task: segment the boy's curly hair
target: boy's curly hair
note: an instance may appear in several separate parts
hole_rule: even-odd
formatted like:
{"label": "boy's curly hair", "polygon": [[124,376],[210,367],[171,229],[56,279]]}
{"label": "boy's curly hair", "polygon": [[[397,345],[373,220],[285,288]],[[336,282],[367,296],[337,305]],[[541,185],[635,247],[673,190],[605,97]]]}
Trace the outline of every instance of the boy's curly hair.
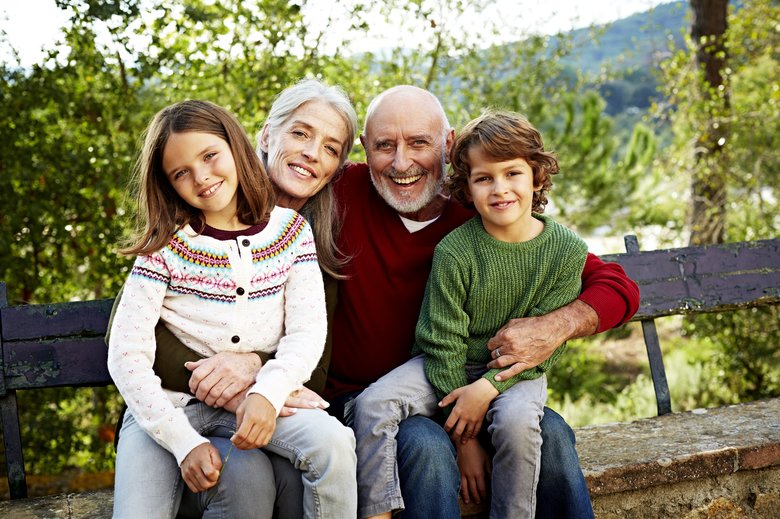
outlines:
{"label": "boy's curly hair", "polygon": [[497,161],[505,161],[520,158],[526,160],[533,172],[534,186],[542,186],[539,191],[533,193],[532,212],[542,213],[548,201],[546,195],[552,185],[551,176],[559,172],[558,162],[554,154],[545,150],[540,133],[521,115],[513,112],[488,109],[475,119],[470,122],[458,133],[450,153],[451,172],[446,181],[446,187],[454,198],[468,207],[474,207],[469,198],[468,181],[471,169],[468,159],[469,150],[478,146],[486,156]]}

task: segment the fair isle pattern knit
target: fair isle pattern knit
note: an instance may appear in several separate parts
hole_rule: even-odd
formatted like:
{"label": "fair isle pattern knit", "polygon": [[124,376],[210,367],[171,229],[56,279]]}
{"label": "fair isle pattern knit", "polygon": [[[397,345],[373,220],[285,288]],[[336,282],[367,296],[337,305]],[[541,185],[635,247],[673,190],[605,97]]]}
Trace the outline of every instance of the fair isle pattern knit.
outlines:
{"label": "fair isle pattern knit", "polygon": [[[414,354],[425,353],[425,373],[441,397],[468,383],[465,368],[466,364],[485,364],[491,360],[486,344],[511,318],[543,315],[572,301],[580,294],[581,276],[587,254],[587,245],[571,231],[545,216],[533,214],[545,224],[541,235],[522,243],[507,243],[495,239],[485,231],[478,215],[446,236],[437,246],[416,332]],[[561,346],[544,362],[535,368],[527,370],[506,381],[498,382],[493,377],[503,369],[490,369],[483,376],[501,393],[520,380],[538,378],[559,359],[565,348]]]}
{"label": "fair isle pattern knit", "polygon": [[277,207],[272,212],[267,226],[256,234],[225,241],[197,234],[189,225],[178,231],[166,247],[155,253],[137,258],[127,282],[114,319],[110,337],[108,367],[114,381],[138,424],[159,443],[174,454],[179,463],[196,446],[207,441],[191,427],[181,408],[191,399],[191,395],[163,390],[152,368],[155,350],[154,326],[160,319],[186,346],[204,356],[211,356],[219,352],[275,352],[275,357],[263,366],[250,392],[261,394],[269,400],[278,413],[289,393],[299,388],[310,376],[322,354],[327,328],[323,286],[311,229],[302,217],[294,211]]}

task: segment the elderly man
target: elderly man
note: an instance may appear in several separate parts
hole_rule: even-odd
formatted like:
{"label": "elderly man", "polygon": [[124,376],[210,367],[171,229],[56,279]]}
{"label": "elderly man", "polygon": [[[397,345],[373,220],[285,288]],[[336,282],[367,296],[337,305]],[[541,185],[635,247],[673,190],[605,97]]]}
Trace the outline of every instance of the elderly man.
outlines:
{"label": "elderly man", "polygon": [[[344,271],[348,279],[340,282],[337,306],[332,318],[332,356],[324,395],[331,403],[330,411],[348,424],[354,398],[368,385],[409,359],[415,327],[436,243],[448,233],[475,214],[441,192],[446,160],[455,135],[438,100],[430,92],[411,86],[397,86],[382,93],[369,105],[362,142],[368,163],[350,165],[334,185],[344,221],[338,245],[351,258]],[[507,368],[500,376],[508,377],[541,363],[564,341],[602,331],[626,322],[636,310],[639,298],[637,287],[618,265],[605,263],[591,253],[583,273],[583,289],[579,299],[545,316],[511,320],[489,343],[494,359],[487,366]],[[460,516],[458,501],[459,474],[451,442],[439,423],[419,416],[402,421],[397,439],[399,471],[405,508],[402,517],[447,518]],[[538,489],[537,517],[593,517],[589,496],[574,447],[574,433],[562,418],[548,408],[541,423],[543,440],[542,464]],[[190,383],[193,387],[208,378],[210,387],[221,377],[245,377],[245,371],[215,357],[199,363]],[[224,400],[233,396],[223,393],[207,398]]]}

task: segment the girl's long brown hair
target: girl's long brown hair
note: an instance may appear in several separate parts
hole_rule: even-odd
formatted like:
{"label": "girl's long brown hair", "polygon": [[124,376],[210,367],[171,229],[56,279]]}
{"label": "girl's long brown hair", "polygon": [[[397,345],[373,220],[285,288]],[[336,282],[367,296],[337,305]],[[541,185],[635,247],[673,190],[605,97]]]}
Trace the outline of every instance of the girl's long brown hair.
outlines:
{"label": "girl's long brown hair", "polygon": [[269,178],[242,126],[232,114],[215,104],[206,101],[188,100],[168,106],[156,114],[145,131],[143,146],[134,170],[133,181],[137,191],[138,208],[136,232],[129,245],[119,252],[129,255],[144,255],[160,250],[167,244],[174,233],[188,223],[202,219],[200,211],[187,204],[174,190],[163,170],[162,163],[164,149],[172,133],[199,132],[213,134],[227,142],[235,162],[238,180],[237,199],[237,217],[244,225],[256,225],[267,219],[274,204],[274,192]]}

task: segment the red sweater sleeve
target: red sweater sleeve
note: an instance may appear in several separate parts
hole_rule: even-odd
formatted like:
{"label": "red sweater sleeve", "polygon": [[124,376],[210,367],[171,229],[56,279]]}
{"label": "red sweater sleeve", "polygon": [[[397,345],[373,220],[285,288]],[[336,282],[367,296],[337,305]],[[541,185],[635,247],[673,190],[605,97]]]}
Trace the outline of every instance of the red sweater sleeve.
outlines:
{"label": "red sweater sleeve", "polygon": [[591,306],[597,313],[599,321],[596,334],[626,323],[636,312],[639,305],[640,296],[639,289],[636,283],[628,277],[623,269],[619,264],[611,262],[607,263],[594,254],[589,252],[582,275],[582,289],[579,299]]}

